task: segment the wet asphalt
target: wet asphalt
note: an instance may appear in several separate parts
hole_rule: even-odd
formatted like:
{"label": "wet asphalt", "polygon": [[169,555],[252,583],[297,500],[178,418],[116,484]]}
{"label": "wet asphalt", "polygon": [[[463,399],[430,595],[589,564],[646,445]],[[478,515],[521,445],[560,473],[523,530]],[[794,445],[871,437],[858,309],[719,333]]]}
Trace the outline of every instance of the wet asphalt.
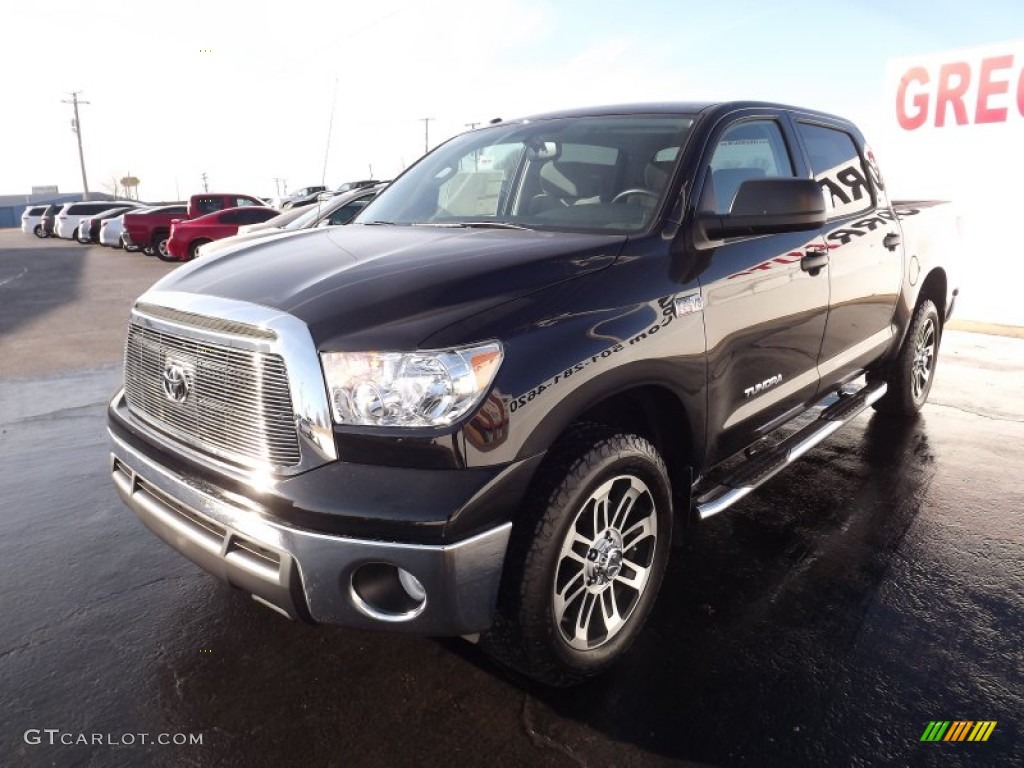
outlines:
{"label": "wet asphalt", "polygon": [[[673,558],[652,618],[630,654],[607,675],[577,689],[550,691],[496,668],[468,642],[293,624],[205,574],[154,538],[118,500],[109,477],[104,409],[120,378],[119,353],[129,301],[170,267],[143,256],[4,232],[0,232],[0,766],[240,765],[431,766],[732,766],[1024,766],[1024,341],[951,331],[945,337],[932,399],[917,420],[892,421],[866,414],[733,509],[691,530]],[[921,743],[919,738],[932,720],[992,720],[998,725],[985,743]],[[140,743],[163,734],[201,734],[201,746]],[[95,735],[102,744],[60,744]]]}

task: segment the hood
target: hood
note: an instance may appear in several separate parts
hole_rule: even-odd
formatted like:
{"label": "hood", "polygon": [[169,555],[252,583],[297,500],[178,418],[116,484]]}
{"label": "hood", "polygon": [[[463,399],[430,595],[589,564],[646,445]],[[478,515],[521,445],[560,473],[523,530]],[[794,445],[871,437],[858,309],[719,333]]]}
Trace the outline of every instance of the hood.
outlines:
{"label": "hood", "polygon": [[241,233],[207,243],[203,249],[204,257],[219,253],[226,250],[247,245],[253,241],[276,235],[290,234],[295,231],[272,227]]}
{"label": "hood", "polygon": [[306,323],[321,350],[398,349],[416,348],[425,339],[449,325],[501,303],[611,265],[627,238],[623,236],[489,229],[404,226],[351,225],[263,239],[189,263],[165,277],[153,288],[209,295],[259,304],[292,314]]}

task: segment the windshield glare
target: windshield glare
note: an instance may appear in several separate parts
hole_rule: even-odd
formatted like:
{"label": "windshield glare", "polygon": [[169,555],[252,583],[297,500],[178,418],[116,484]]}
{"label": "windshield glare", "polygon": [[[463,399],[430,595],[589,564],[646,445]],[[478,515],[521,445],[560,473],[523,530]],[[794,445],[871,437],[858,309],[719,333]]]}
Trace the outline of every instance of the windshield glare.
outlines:
{"label": "windshield glare", "polygon": [[497,126],[457,137],[434,151],[380,194],[356,219],[356,223],[381,223],[413,225],[510,224],[539,229],[572,231],[635,232],[645,229],[658,208],[693,120],[682,116],[617,116],[613,117],[563,118]]}

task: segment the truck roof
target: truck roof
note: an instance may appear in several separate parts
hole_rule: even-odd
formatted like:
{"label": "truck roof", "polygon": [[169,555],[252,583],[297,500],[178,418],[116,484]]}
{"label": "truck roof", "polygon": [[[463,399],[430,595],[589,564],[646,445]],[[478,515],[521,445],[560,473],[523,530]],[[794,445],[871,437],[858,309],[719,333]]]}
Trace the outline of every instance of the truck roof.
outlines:
{"label": "truck roof", "polygon": [[789,110],[849,122],[846,118],[820,111],[794,105],[780,103],[748,100],[734,100],[730,101],[698,101],[635,103],[584,107],[537,114],[503,122],[519,122],[523,120],[535,120],[568,117],[647,114],[697,114],[711,111],[730,112],[741,109],[752,108],[767,108]]}

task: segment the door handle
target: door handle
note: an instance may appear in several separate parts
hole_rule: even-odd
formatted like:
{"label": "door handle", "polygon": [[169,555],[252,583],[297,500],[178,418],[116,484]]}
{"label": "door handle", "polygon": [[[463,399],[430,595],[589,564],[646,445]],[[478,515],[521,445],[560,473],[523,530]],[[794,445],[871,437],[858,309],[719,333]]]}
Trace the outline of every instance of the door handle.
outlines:
{"label": "door handle", "polygon": [[807,272],[812,276],[816,276],[829,262],[829,258],[828,253],[815,251],[802,257],[800,264],[802,270]]}
{"label": "door handle", "polygon": [[883,240],[883,244],[885,248],[891,251],[895,250],[902,242],[901,234],[891,232],[886,234]]}

